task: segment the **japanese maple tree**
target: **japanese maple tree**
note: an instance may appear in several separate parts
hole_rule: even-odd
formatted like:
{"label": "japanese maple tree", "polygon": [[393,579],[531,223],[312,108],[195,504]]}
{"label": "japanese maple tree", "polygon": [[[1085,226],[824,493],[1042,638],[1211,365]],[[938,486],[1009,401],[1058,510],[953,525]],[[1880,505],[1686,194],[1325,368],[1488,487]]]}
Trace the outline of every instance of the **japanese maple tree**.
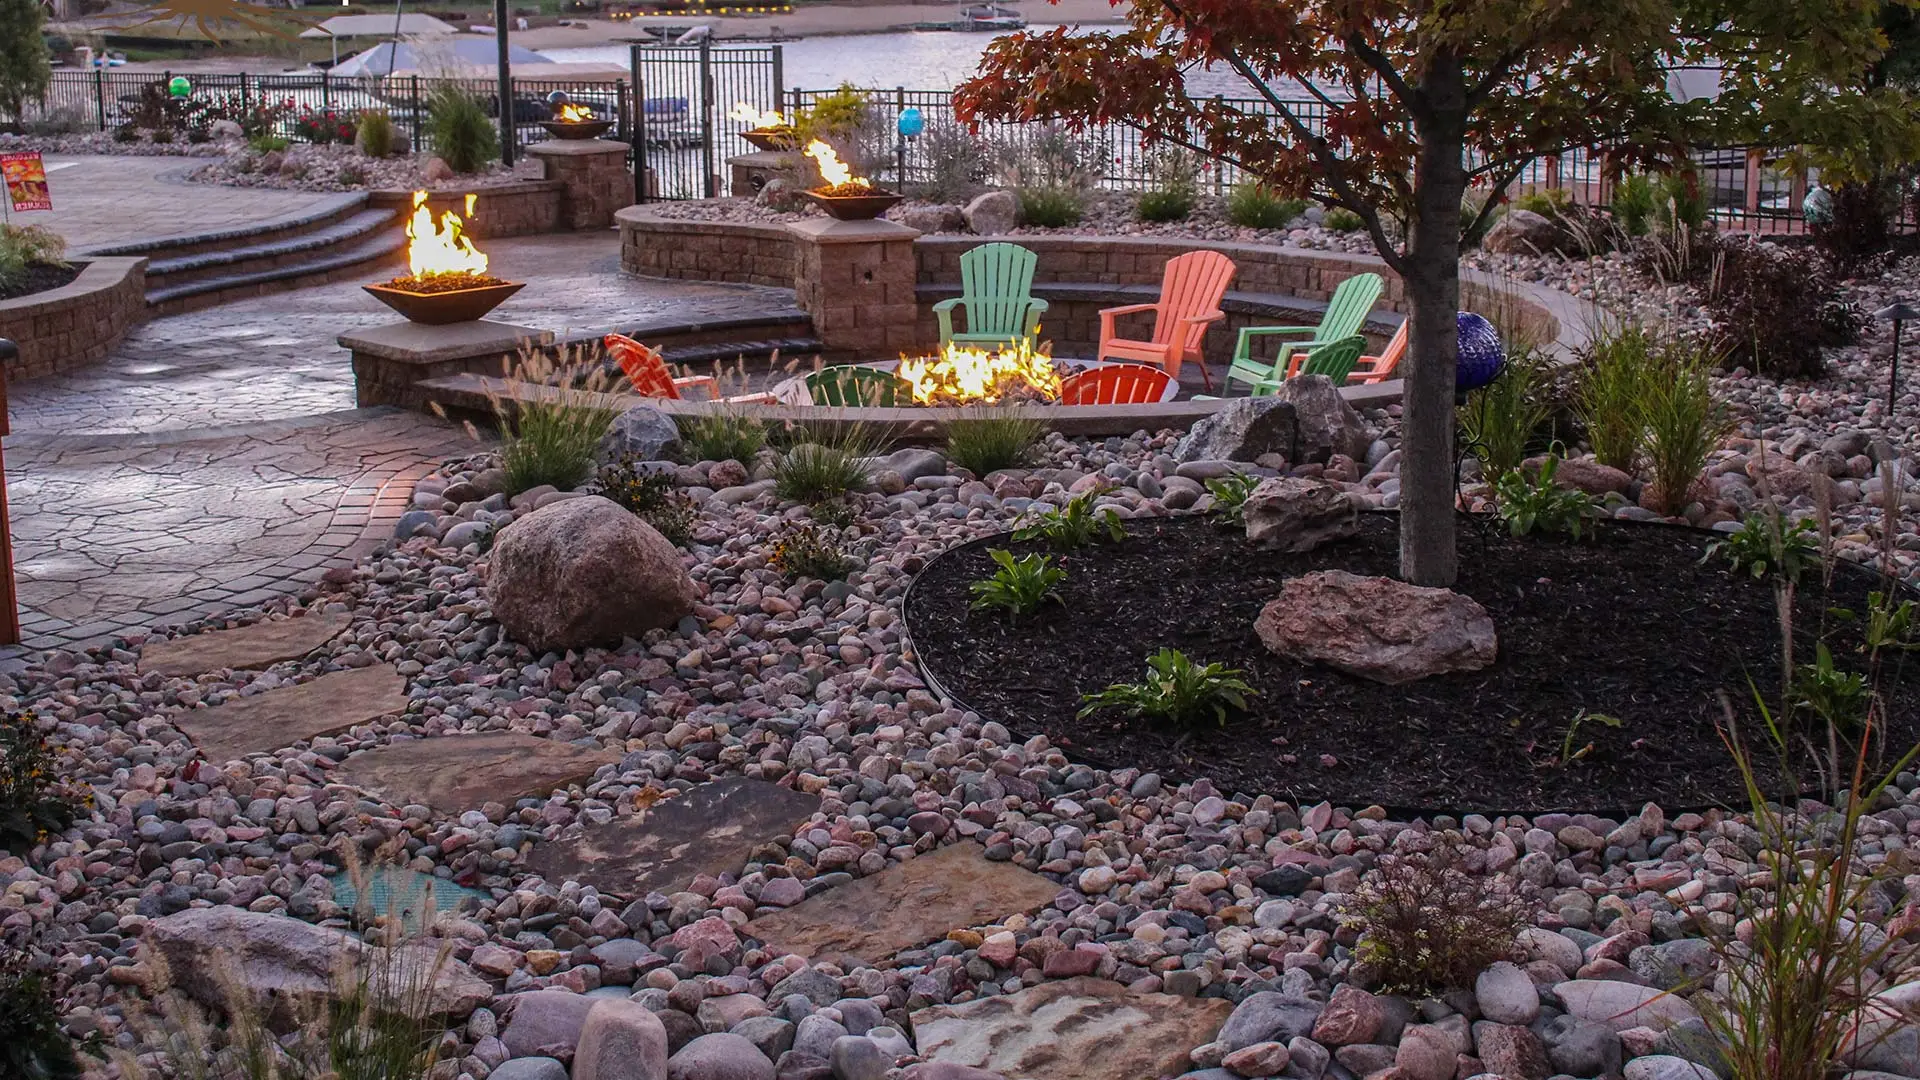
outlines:
{"label": "japanese maple tree", "polygon": [[[1072,128],[1115,122],[1241,168],[1268,187],[1357,214],[1382,259],[1403,279],[1411,314],[1403,419],[1401,573],[1419,585],[1450,585],[1458,573],[1453,532],[1453,403],[1461,236],[1479,225],[1461,209],[1470,187],[1500,193],[1538,158],[1580,147],[1607,147],[1613,169],[1678,163],[1687,148],[1734,132],[1756,141],[1838,111],[1860,126],[1913,123],[1902,93],[1858,86],[1860,73],[1885,47],[1878,23],[1884,0],[1113,0],[1127,9],[1125,29],[1083,34],[1063,28],[1005,36],[988,47],[979,74],[956,91],[956,109],[967,122],[1057,120]],[[1235,71],[1247,81],[1252,105],[1187,93],[1183,74],[1199,66]],[[1719,93],[1710,100],[1679,101],[1667,88],[1671,71],[1685,67],[1719,68]],[[1491,215],[1500,200],[1488,198],[1479,215]]]}

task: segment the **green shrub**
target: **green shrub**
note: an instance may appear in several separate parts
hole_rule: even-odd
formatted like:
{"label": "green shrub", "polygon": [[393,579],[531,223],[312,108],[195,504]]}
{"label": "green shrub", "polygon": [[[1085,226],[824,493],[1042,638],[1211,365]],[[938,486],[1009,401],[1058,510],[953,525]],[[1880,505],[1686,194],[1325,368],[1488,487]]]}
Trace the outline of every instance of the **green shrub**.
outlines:
{"label": "green shrub", "polygon": [[1512,205],[1515,209],[1524,210],[1549,218],[1561,217],[1571,205],[1571,198],[1566,189],[1562,188],[1536,190],[1522,195],[1513,200]]}
{"label": "green shrub", "polygon": [[601,465],[595,481],[600,494],[631,512],[676,546],[684,547],[690,542],[697,513],[690,499],[678,489],[671,475],[646,469],[640,458],[630,456]]}
{"label": "green shrub", "polygon": [[1066,572],[1053,564],[1051,557],[1035,554],[1016,559],[1005,549],[991,549],[987,554],[999,567],[991,577],[971,582],[968,588],[974,597],[969,608],[976,610],[1003,609],[1015,618],[1035,613],[1048,601],[1060,602],[1056,587],[1066,576]]}
{"label": "green shrub", "polygon": [[1307,205],[1304,199],[1282,197],[1263,186],[1250,181],[1235,185],[1225,200],[1225,214],[1229,222],[1237,226],[1264,229],[1279,229],[1287,226],[1305,212]]}
{"label": "green shrub", "polygon": [[996,471],[1021,467],[1031,461],[1036,447],[1044,437],[1047,429],[1043,422],[1009,410],[981,410],[974,415],[953,421],[948,425],[944,456],[981,478]]}
{"label": "green shrub", "polygon": [[1656,357],[1659,348],[1652,334],[1641,326],[1629,324],[1593,339],[1582,360],[1575,396],[1575,409],[1599,463],[1631,473],[1637,468],[1646,439],[1645,399],[1658,368]]}
{"label": "green shrub", "polygon": [[283,151],[291,145],[290,139],[282,136],[269,134],[251,136],[248,140],[248,147],[258,153],[264,154]]}
{"label": "green shrub", "polygon": [[774,467],[775,492],[784,500],[811,504],[826,502],[866,488],[870,479],[865,459],[874,455],[883,440],[863,425],[848,425],[831,435],[811,435],[785,449]]}
{"label": "green shrub", "polygon": [[0,850],[22,856],[49,835],[66,829],[82,809],[92,804],[90,791],[60,776],[60,762],[33,713],[9,712],[0,715]]}
{"label": "green shrub", "polygon": [[1705,190],[1695,175],[1686,173],[1669,173],[1661,177],[1659,195],[1656,211],[1662,226],[1670,230],[1682,225],[1688,231],[1698,232],[1708,223],[1709,211]]}
{"label": "green shrub", "polygon": [[1154,177],[1154,188],[1140,195],[1136,203],[1136,215],[1142,222],[1170,222],[1187,219],[1197,202],[1197,168],[1192,154],[1182,149],[1174,148],[1157,152],[1151,163],[1151,171]]}
{"label": "green shrub", "polygon": [[1238,677],[1242,670],[1227,668],[1217,662],[1199,665],[1177,650],[1163,648],[1148,658],[1145,678],[1140,683],[1116,683],[1095,694],[1083,695],[1080,718],[1105,708],[1120,708],[1133,717],[1151,717],[1183,727],[1193,726],[1210,717],[1224,727],[1230,710],[1245,710],[1256,691]]}
{"label": "green shrub", "polygon": [[389,113],[381,109],[369,109],[359,113],[354,140],[357,149],[364,155],[374,158],[385,158],[392,154],[399,142],[397,130]]}
{"label": "green shrub", "polygon": [[81,1069],[72,1044],[59,1025],[59,1010],[52,987],[43,973],[33,968],[27,950],[0,942],[0,1076],[22,1080],[79,1080]]}
{"label": "green shrub", "polygon": [[1197,194],[1192,190],[1161,189],[1144,192],[1138,198],[1136,204],[1136,215],[1141,222],[1160,223],[1184,220],[1190,216],[1197,200]]}
{"label": "green shrub", "polygon": [[1634,174],[1622,178],[1615,187],[1611,210],[1615,224],[1629,237],[1643,237],[1650,231],[1661,202],[1659,187],[1653,179],[1643,174]]}
{"label": "green shrub", "polygon": [[831,526],[823,527],[809,522],[790,526],[776,542],[769,558],[769,564],[790,579],[811,578],[826,581],[842,579],[859,567],[859,561],[851,556],[842,544],[840,530]]}
{"label": "green shrub", "polygon": [[36,265],[65,266],[65,240],[61,235],[43,226],[32,225],[26,226],[0,224],[0,290],[15,286],[24,278],[29,267]]}
{"label": "green shrub", "polygon": [[1062,509],[1049,509],[1029,516],[1014,534],[1016,541],[1043,540],[1056,551],[1068,551],[1087,546],[1103,538],[1116,543],[1126,537],[1123,521],[1111,507],[1094,510],[1095,493],[1085,492],[1068,501]]}
{"label": "green shrub", "polygon": [[1339,921],[1360,935],[1355,955],[1387,990],[1424,994],[1471,987],[1479,973],[1494,963],[1516,958],[1518,933],[1529,924],[1530,903],[1511,881],[1496,873],[1472,870],[1458,834],[1444,834],[1431,852],[1382,855],[1375,868],[1364,877],[1341,912]]}
{"label": "green shrub", "polygon": [[434,90],[428,100],[427,141],[434,154],[439,157],[456,173],[473,173],[484,167],[499,151],[498,138],[493,120],[478,97],[452,84],[443,84]]}
{"label": "green shrub", "polygon": [[1866,724],[1874,696],[1865,675],[1837,668],[1828,645],[1817,643],[1815,663],[1798,665],[1791,681],[1791,699],[1794,707],[1811,715],[1815,720],[1844,734],[1857,734]]}
{"label": "green shrub", "polygon": [[1581,539],[1589,518],[1595,514],[1594,500],[1583,492],[1560,487],[1554,480],[1560,458],[1550,454],[1542,465],[1538,478],[1530,482],[1519,468],[1514,468],[1501,475],[1493,484],[1497,515],[1507,524],[1512,535],[1518,537],[1528,535],[1536,531],[1569,535],[1574,541]]}
{"label": "green shrub", "polygon": [[1515,344],[1510,346],[1506,369],[1491,384],[1469,393],[1467,402],[1458,409],[1457,420],[1463,439],[1479,461],[1487,480],[1496,483],[1519,466],[1553,412],[1548,396],[1551,384],[1544,369],[1545,359],[1539,351]]}
{"label": "green shrub", "polygon": [[1647,431],[1646,455],[1649,463],[1649,485],[1658,511],[1669,516],[1680,514],[1689,501],[1691,488],[1704,470],[1708,459],[1732,424],[1724,405],[1715,395],[1711,380],[1715,357],[1697,346],[1676,344],[1664,351],[1658,375],[1650,382],[1645,400]]}
{"label": "green shrub", "polygon": [[1084,215],[1085,199],[1081,191],[1058,183],[1019,187],[1015,192],[1020,223],[1028,226],[1046,228],[1066,228],[1078,224]]}
{"label": "green shrub", "polygon": [[1726,364],[1743,364],[1776,380],[1817,376],[1826,369],[1821,349],[1854,343],[1865,321],[1861,309],[1843,299],[1837,279],[1814,253],[1745,241],[1720,242],[1713,248],[1715,268],[1704,305],[1714,318],[1714,346]]}
{"label": "green shrub", "polygon": [[1365,222],[1359,214],[1340,208],[1332,208],[1327,211],[1323,221],[1324,226],[1331,231],[1344,233],[1358,231],[1365,227]]}
{"label": "green shrub", "polygon": [[767,429],[760,421],[730,412],[720,411],[693,417],[681,417],[678,421],[682,457],[689,462],[735,460],[747,465],[767,443]]}
{"label": "green shrub", "polygon": [[1260,482],[1260,478],[1236,470],[1223,477],[1208,479],[1204,485],[1212,497],[1210,513],[1221,519],[1222,523],[1233,526],[1244,524],[1244,507],[1247,500]]}
{"label": "green shrub", "polygon": [[1734,574],[1745,573],[1755,580],[1772,576],[1789,583],[1796,583],[1807,569],[1821,561],[1821,546],[1812,521],[1805,518],[1783,529],[1784,522],[1776,509],[1747,514],[1739,529],[1709,544],[1702,558],[1703,563],[1718,557],[1725,558]]}

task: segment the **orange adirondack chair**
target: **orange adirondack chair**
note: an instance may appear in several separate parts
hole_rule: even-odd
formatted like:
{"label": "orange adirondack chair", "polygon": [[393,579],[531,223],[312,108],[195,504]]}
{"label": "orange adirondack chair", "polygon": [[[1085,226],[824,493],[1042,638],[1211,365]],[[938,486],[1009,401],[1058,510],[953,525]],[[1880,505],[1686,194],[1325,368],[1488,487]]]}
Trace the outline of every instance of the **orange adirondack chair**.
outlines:
{"label": "orange adirondack chair", "polygon": [[700,375],[674,378],[659,352],[633,339],[617,333],[608,333],[603,340],[604,346],[619,365],[636,393],[650,398],[683,399],[682,388],[704,387],[709,401],[718,397],[716,380],[712,376]]}
{"label": "orange adirondack chair", "polygon": [[[1225,318],[1219,306],[1236,268],[1232,260],[1214,251],[1194,251],[1168,260],[1159,302],[1100,310],[1101,330],[1096,360],[1112,359],[1157,365],[1177,380],[1181,363],[1187,359],[1201,364],[1206,387],[1211,390],[1211,380],[1202,358],[1201,345],[1208,325]],[[1150,311],[1156,313],[1153,335],[1149,341],[1119,338],[1116,328],[1117,316]]]}
{"label": "orange adirondack chair", "polygon": [[1161,401],[1173,378],[1165,370],[1148,365],[1124,363],[1079,371],[1061,381],[1060,403],[1064,405],[1096,405],[1154,403]]}
{"label": "orange adirondack chair", "polygon": [[1369,384],[1381,382],[1391,377],[1408,348],[1410,319],[1404,321],[1379,356],[1362,356],[1358,365],[1348,376],[1348,383]]}

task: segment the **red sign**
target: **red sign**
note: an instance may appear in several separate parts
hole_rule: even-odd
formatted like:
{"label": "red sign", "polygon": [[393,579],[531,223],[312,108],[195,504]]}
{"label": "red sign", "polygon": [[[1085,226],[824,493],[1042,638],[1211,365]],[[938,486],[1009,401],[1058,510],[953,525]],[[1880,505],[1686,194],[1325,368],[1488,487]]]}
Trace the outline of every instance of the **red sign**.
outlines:
{"label": "red sign", "polygon": [[53,210],[51,195],[40,151],[0,154],[0,175],[4,176],[5,186],[14,211]]}

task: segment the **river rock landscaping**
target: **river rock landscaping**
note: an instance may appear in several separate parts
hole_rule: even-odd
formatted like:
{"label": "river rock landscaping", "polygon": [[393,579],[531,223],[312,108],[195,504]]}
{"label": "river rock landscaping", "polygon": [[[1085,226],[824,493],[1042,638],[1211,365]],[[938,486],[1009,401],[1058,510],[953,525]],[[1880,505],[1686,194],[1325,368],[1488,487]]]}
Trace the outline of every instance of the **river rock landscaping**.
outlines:
{"label": "river rock landscaping", "polygon": [[[1392,414],[1352,417],[1374,434],[1363,464],[1319,447],[1319,462],[1178,460],[1186,432],[1043,442],[1033,466],[976,478],[931,449],[903,447],[869,463],[869,490],[811,508],[776,496],[772,450],[745,461],[658,462],[695,510],[678,560],[599,561],[588,577],[621,576],[652,613],[623,640],[530,649],[515,633],[585,603],[591,581],[568,575],[566,533],[510,575],[539,581],[554,603],[501,610],[503,550],[556,514],[600,521],[620,508],[583,489],[506,492],[497,454],[482,451],[420,482],[392,545],[301,596],[177,633],[19,664],[0,681],[9,705],[38,715],[95,803],[72,827],[1,859],[0,928],[31,940],[59,977],[66,1030],[128,1054],[99,1076],[161,1066],[149,1001],[163,981],[208,1007],[253,995],[312,996],[345,953],[429,971],[439,1080],[635,1080],[1238,1077],[1705,1077],[1725,1066],[1697,1006],[1721,961],[1707,934],[1728,934],[1767,872],[1760,834],[1742,814],[1699,806],[1729,795],[1722,775],[1681,766],[1711,752],[1684,716],[1649,701],[1590,702],[1631,716],[1580,768],[1545,772],[1519,761],[1506,795],[1572,809],[1527,815],[1483,813],[1494,793],[1461,781],[1449,812],[1389,813],[1393,770],[1357,776],[1360,750],[1300,744],[1302,781],[1244,772],[1169,739],[1134,759],[1053,733],[951,685],[979,714],[939,699],[919,670],[959,679],[919,610],[971,556],[942,553],[1083,493],[1121,519],[1136,538],[1074,556],[1069,571],[1173,543],[1213,576],[1247,589],[1290,559],[1363,565],[1385,526],[1363,514],[1356,536],[1297,555],[1226,559],[1205,482],[1236,470],[1333,482],[1369,507],[1394,500]],[[1522,931],[1469,985],[1444,993],[1391,993],[1358,953],[1353,903],[1403,859],[1444,849],[1477,878],[1525,897]],[[1853,915],[1895,944],[1880,961],[1893,976],[1913,949],[1920,778],[1906,772],[1875,799],[1854,856],[1894,884]],[[1757,621],[1722,569],[1690,563],[1699,535],[1644,529],[1602,541],[1693,583]],[[779,541],[808,526],[837,538],[856,568],[831,580],[785,574],[770,561]],[[1853,1055],[1857,1080],[1914,1077],[1920,1028],[1899,1026]],[[372,865],[429,929],[409,943],[359,897],[354,868]],[[1486,548],[1546,561],[1514,583],[1586,551],[1555,539],[1489,540]],[[1474,707],[1468,694],[1427,698],[1430,734]],[[1365,715],[1384,734],[1409,723],[1430,682],[1411,684],[1408,713]],[[1491,585],[1481,594],[1515,649],[1514,611]],[[1141,628],[1110,625],[1131,654],[1162,642]],[[1693,742],[1628,742],[1665,722]],[[1148,606],[1168,608],[1161,586],[1136,578]],[[1890,1009],[1917,992],[1909,983],[1881,988]],[[1496,773],[1427,771],[1427,783]]]}

